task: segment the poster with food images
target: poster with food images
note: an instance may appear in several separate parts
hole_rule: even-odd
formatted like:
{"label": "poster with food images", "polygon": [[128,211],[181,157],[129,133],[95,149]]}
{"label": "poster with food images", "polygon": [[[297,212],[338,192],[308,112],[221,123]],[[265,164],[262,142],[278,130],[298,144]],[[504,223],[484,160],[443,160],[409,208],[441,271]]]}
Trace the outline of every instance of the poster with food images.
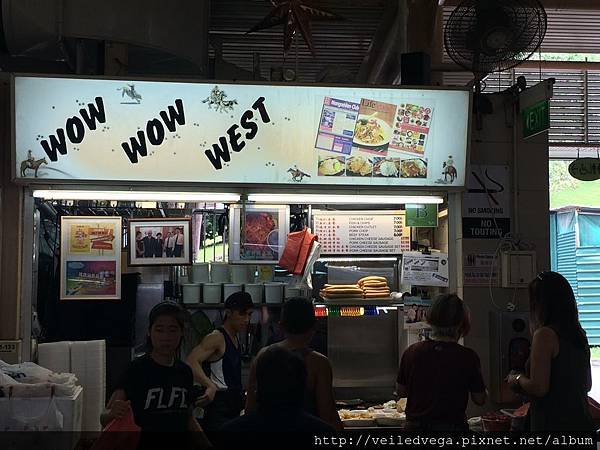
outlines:
{"label": "poster with food images", "polygon": [[[427,101],[420,104],[408,102],[399,105],[363,98],[359,103],[325,97],[315,146],[318,152],[317,173],[318,177],[353,177],[379,179],[396,179],[409,181],[428,178],[430,170],[426,147],[433,116],[433,101]],[[443,164],[440,170],[444,178],[443,184],[449,179]]]}
{"label": "poster with food images", "polygon": [[386,156],[392,134],[392,130],[396,109],[396,105],[363,98],[361,100],[359,112],[354,131],[354,146],[364,151],[380,155]]}
{"label": "poster with food images", "polygon": [[433,112],[433,108],[429,106],[418,105],[409,103],[402,103],[398,108],[395,120],[395,124],[392,138],[389,147],[390,149],[414,154],[418,156],[423,156],[425,152],[426,141],[429,134]]}
{"label": "poster with food images", "polygon": [[115,229],[116,222],[107,222],[92,224],[85,222],[74,222],[70,226],[68,241],[70,254],[83,254],[99,256],[114,256],[115,252],[115,236],[119,231]]}
{"label": "poster with food images", "polygon": [[61,220],[61,273],[60,300],[111,300],[120,299],[121,273],[121,249],[122,221],[121,217],[69,216],[63,216]]}
{"label": "poster with food images", "polygon": [[278,262],[286,242],[289,231],[289,206],[267,206],[245,205],[242,209],[241,205],[234,205],[230,210],[230,224],[231,230],[230,235],[229,256],[230,262],[247,263],[274,263]]}

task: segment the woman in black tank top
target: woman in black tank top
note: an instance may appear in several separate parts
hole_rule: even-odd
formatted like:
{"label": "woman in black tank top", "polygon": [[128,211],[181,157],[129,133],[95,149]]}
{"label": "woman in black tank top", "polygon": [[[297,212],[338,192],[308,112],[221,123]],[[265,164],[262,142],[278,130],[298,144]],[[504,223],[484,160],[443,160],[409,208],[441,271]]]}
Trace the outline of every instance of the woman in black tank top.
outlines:
{"label": "woman in black tank top", "polygon": [[587,394],[591,388],[591,376],[590,353],[587,337],[579,322],[575,296],[567,280],[561,275],[555,272],[543,272],[529,285],[531,324],[533,338],[529,369],[526,374],[515,374],[508,377],[507,382],[515,388],[520,389],[532,397],[528,416],[530,431],[593,431],[594,427],[588,409]]}

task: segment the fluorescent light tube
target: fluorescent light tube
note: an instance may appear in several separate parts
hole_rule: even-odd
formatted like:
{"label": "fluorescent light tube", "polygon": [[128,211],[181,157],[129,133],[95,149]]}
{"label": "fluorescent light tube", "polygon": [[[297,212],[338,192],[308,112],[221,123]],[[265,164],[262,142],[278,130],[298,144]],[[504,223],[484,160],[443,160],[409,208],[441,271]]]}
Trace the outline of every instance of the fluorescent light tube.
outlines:
{"label": "fluorescent light tube", "polygon": [[376,205],[403,204],[439,204],[443,203],[443,198],[439,196],[415,196],[405,195],[401,196],[387,195],[377,195],[359,194],[355,195],[343,194],[333,194],[329,195],[325,194],[249,194],[247,199],[251,202],[272,204],[270,203],[289,204],[372,204]]}
{"label": "fluorescent light tube", "polygon": [[34,190],[33,197],[40,198],[58,200],[99,200],[122,201],[187,202],[205,202],[234,203],[240,201],[240,195],[235,193],[188,192],[133,191],[110,191],[76,190]]}

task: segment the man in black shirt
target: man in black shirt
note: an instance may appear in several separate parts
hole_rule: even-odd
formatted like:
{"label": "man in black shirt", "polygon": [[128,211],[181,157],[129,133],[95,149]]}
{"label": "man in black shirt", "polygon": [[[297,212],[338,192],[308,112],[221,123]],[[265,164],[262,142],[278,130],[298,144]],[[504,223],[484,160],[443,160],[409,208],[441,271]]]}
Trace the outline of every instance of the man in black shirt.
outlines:
{"label": "man in black shirt", "polygon": [[[320,419],[305,412],[304,407],[304,401],[307,373],[304,361],[292,352],[280,346],[273,346],[265,350],[257,359],[256,372],[258,409],[225,424],[221,431],[228,439],[240,440],[241,436],[232,436],[230,432],[252,433],[252,436],[244,436],[244,440],[249,437],[257,437],[262,433],[274,432],[303,433],[322,433],[327,434],[336,432],[334,428]],[[267,437],[261,436],[261,441]]]}

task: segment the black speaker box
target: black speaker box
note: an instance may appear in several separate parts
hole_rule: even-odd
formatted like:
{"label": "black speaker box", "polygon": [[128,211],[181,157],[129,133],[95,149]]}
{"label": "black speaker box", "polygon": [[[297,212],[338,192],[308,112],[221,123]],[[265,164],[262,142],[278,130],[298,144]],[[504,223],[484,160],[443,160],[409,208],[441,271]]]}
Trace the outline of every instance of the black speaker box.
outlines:
{"label": "black speaker box", "polygon": [[431,59],[428,53],[420,52],[413,52],[411,53],[405,53],[401,55],[401,85],[431,85]]}

